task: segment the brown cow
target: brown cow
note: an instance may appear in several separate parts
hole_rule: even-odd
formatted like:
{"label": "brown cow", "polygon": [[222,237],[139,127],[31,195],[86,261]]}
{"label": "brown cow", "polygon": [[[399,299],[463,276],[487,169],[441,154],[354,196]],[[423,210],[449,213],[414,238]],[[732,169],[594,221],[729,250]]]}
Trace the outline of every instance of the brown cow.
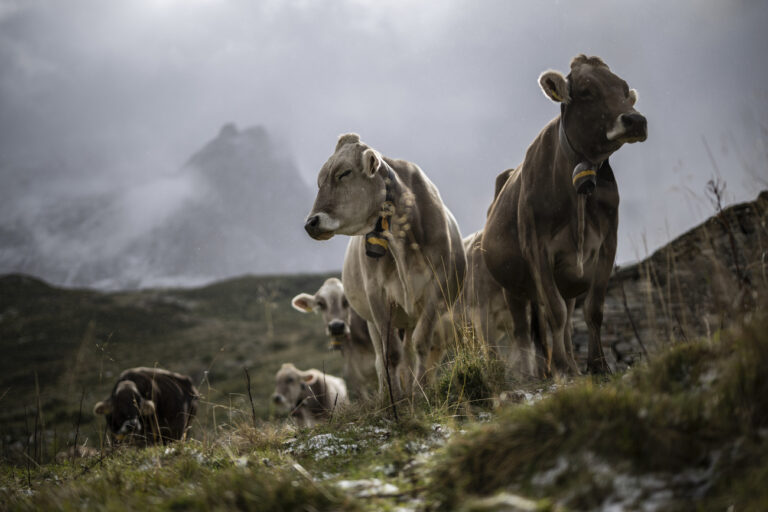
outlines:
{"label": "brown cow", "polygon": [[[352,307],[367,320],[376,356],[376,365],[380,393],[388,382],[394,396],[402,396],[401,378],[407,390],[424,377],[433,346],[433,331],[442,314],[456,301],[465,274],[466,260],[457,223],[441,199],[438,190],[418,166],[407,161],[388,158],[361,141],[357,134],[346,134],[339,138],[334,152],[321,169],[318,178],[318,195],[304,227],[313,239],[324,240],[338,234],[351,235],[342,272],[345,293]],[[396,329],[404,329],[403,342],[396,333]]]}
{"label": "brown cow", "polygon": [[113,389],[109,398],[96,404],[94,408],[94,414],[106,416],[107,424],[114,439],[119,442],[125,441],[142,444],[153,444],[159,441],[165,444],[170,441],[182,439],[189,428],[191,421],[196,413],[199,394],[189,377],[161,369],[139,367],[123,371]]}
{"label": "brown cow", "polygon": [[646,140],[648,122],[635,109],[637,94],[599,58],[580,55],[572,60],[570,74],[566,77],[555,71],[547,71],[540,76],[539,83],[545,95],[561,105],[561,114],[547,125],[528,148],[523,161],[516,169],[504,172],[497,180],[497,194],[487,220],[482,248],[489,271],[502,286],[515,323],[515,334],[522,347],[529,347],[526,307],[529,302],[534,310],[541,306],[552,333],[552,352],[547,348],[541,370],[549,374],[552,360],[559,371],[571,374],[578,373],[570,338],[570,318],[576,296],[586,292],[584,311],[589,332],[588,371],[600,373],[610,371],[601,348],[600,333],[604,297],[614,261],[617,239],[619,193],[608,157],[624,144]]}
{"label": "brown cow", "polygon": [[350,390],[360,396],[368,396],[366,383],[375,378],[374,350],[368,330],[367,322],[350,307],[345,295],[342,282],[336,278],[328,278],[314,294],[302,293],[295,296],[292,300],[292,305],[295,309],[304,313],[320,313],[326,326],[326,334],[330,337],[329,348],[341,351],[344,359],[344,376],[349,383]]}

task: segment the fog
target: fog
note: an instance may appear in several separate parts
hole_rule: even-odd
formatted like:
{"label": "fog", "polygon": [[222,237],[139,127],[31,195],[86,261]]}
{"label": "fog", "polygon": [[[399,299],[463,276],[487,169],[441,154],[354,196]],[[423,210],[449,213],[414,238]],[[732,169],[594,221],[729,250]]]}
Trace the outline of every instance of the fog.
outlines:
{"label": "fog", "polygon": [[[270,178],[292,180],[303,198],[341,133],[354,131],[385,155],[417,162],[438,187],[465,235],[482,228],[496,174],[519,163],[527,146],[559,109],[538,90],[537,76],[549,67],[566,72],[571,58],[580,53],[600,56],[640,94],[637,107],[649,120],[649,138],[645,143],[626,146],[611,157],[621,196],[618,263],[637,260],[713,213],[704,191],[707,180],[716,176],[727,183],[727,201],[753,200],[759,190],[768,187],[768,64],[768,2],[711,0],[622,2],[482,1],[250,1],[202,0],[65,1],[0,1],[0,272],[28,271],[62,284],[96,284],[97,277],[72,280],[36,260],[94,265],[103,252],[115,257],[138,240],[165,232],[154,229],[186,201],[209,192],[184,171],[186,162],[229,122],[266,129],[272,149],[298,171]],[[283,250],[302,254],[286,268],[282,256],[261,256],[255,248],[252,261],[222,273],[339,270],[346,240],[316,242],[308,239]],[[273,229],[302,232],[302,219],[311,207],[311,194],[303,207],[282,218],[269,217]],[[267,237],[258,219],[245,219],[259,236]],[[61,226],[44,219],[68,217],[73,219]],[[37,241],[35,256],[29,256],[27,239]]]}

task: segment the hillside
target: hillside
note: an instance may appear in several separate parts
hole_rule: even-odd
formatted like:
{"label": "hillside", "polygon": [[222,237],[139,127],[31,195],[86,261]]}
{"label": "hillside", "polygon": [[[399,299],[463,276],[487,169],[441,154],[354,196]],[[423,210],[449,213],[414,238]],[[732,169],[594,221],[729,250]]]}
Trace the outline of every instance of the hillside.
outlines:
{"label": "hillside", "polygon": [[[54,287],[30,276],[10,275],[0,278],[0,422],[2,429],[0,500],[16,509],[152,509],[415,510],[726,510],[764,510],[768,503],[765,492],[768,386],[763,369],[768,362],[766,253],[768,192],[753,202],[729,207],[636,265],[615,271],[606,305],[604,344],[617,375],[606,379],[583,376],[568,381],[528,382],[500,378],[499,365],[467,337],[452,347],[433,384],[397,407],[398,417],[386,401],[360,402],[313,429],[298,429],[274,414],[269,405],[275,371],[283,361],[340,373],[340,355],[328,352],[319,319],[292,311],[289,302],[294,293],[316,289],[327,275],[240,277],[197,289],[160,289],[110,293]],[[160,366],[191,374],[203,395],[189,441],[166,448],[112,450],[104,441],[103,424],[90,413],[94,402],[106,396],[118,371],[134,365]],[[75,442],[97,449],[92,458],[54,460],[54,454]],[[576,339],[584,352],[583,325],[576,314]],[[248,396],[244,367],[252,380],[253,410]]]}
{"label": "hillside", "polygon": [[[240,404],[246,392],[244,368],[250,371],[256,410],[260,418],[269,418],[269,398],[274,388],[274,374],[283,362],[292,361],[299,367],[324,366],[330,372],[340,372],[341,364],[339,353],[329,353],[321,322],[312,315],[301,315],[291,308],[290,299],[298,292],[317,289],[327,276],[320,275],[304,276],[243,277],[192,290],[154,290],[114,293],[56,288],[28,276],[13,275],[0,278],[0,395],[0,422],[3,426],[3,451],[23,439],[27,421],[34,418],[37,401],[34,379],[39,383],[40,408],[46,436],[62,446],[74,438],[81,396],[84,404],[80,425],[80,439],[88,438],[92,445],[98,438],[98,427],[91,412],[94,403],[108,395],[116,377],[124,368],[135,366],[159,366],[192,375],[211,411],[226,417],[225,409],[218,410],[214,405]],[[212,421],[211,413],[201,413],[200,422]]]}
{"label": "hillside", "polygon": [[[662,350],[669,344],[712,334],[754,308],[758,297],[756,289],[764,289],[768,282],[768,192],[762,191],[754,201],[733,205],[661,247],[647,258],[633,265],[615,269],[605,300],[602,339],[610,363],[616,368],[624,368],[640,360],[645,350],[652,352]],[[574,316],[574,341],[578,350],[585,356],[588,336],[580,307]]]}

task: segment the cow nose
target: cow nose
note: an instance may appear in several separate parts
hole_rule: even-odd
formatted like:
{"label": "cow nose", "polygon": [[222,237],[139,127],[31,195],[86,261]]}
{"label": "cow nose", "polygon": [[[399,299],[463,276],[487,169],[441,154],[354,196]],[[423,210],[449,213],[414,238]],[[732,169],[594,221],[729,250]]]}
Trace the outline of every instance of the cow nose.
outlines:
{"label": "cow nose", "polygon": [[338,336],[344,334],[346,325],[344,321],[338,320],[332,320],[328,325],[329,332],[334,336]]}
{"label": "cow nose", "polygon": [[622,123],[628,133],[645,134],[647,133],[647,121],[645,117],[641,114],[637,113],[632,113],[630,114],[623,114],[621,117]]}
{"label": "cow nose", "polygon": [[315,215],[308,218],[306,222],[304,227],[307,232],[311,236],[316,233],[317,233],[320,221],[319,215]]}
{"label": "cow nose", "polygon": [[277,404],[281,402],[281,396],[278,394],[273,394],[272,399],[273,403]]}

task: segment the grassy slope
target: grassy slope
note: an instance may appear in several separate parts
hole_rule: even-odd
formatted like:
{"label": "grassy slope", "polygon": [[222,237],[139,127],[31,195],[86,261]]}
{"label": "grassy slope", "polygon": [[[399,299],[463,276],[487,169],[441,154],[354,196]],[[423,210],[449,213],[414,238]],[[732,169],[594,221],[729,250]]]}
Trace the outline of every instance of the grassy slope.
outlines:
{"label": "grassy slope", "polygon": [[[412,405],[400,405],[400,424],[393,423],[391,413],[375,403],[360,404],[314,429],[297,430],[279,421],[270,420],[266,403],[275,366],[284,359],[309,362],[328,357],[316,319],[278,307],[274,312],[274,335],[268,337],[262,297],[267,296],[282,306],[294,292],[318,286],[321,276],[283,279],[245,278],[197,290],[105,295],[88,292],[52,290],[32,280],[26,298],[12,303],[34,305],[22,313],[5,317],[10,306],[0,307],[0,332],[30,337],[39,321],[42,344],[69,328],[73,333],[62,338],[61,357],[34,360],[41,384],[47,429],[57,422],[51,411],[59,395],[69,429],[80,397],[68,391],[63,378],[73,373],[76,387],[92,378],[98,387],[93,400],[108,392],[109,382],[99,383],[99,374],[150,361],[175,362],[173,368],[194,373],[208,367],[212,387],[200,386],[206,397],[191,440],[168,448],[104,450],[102,459],[26,465],[23,458],[0,466],[0,502],[14,509],[173,510],[241,509],[246,510],[386,510],[398,507],[497,510],[482,497],[514,502],[530,510],[593,509],[615,505],[630,511],[653,503],[668,510],[723,510],[733,503],[737,510],[765,510],[768,498],[764,484],[768,473],[768,318],[754,317],[741,328],[718,334],[712,339],[674,345],[639,367],[602,383],[585,376],[546,392],[543,401],[501,406],[489,419],[466,400],[488,405],[483,399],[502,385],[487,362],[466,351],[445,367],[436,389],[429,389]],[[31,369],[4,361],[3,373],[14,390],[3,398],[3,430],[18,423],[11,412],[21,404],[34,404],[34,386],[18,384]],[[245,398],[241,366],[247,365],[255,382],[258,423],[254,429]],[[140,349],[121,350],[119,336],[125,329],[142,338]],[[30,357],[38,351],[9,346],[17,357]],[[82,431],[96,441],[96,423],[85,424]],[[136,315],[132,324],[120,324],[123,310]],[[106,350],[94,347],[112,334]],[[91,399],[87,396],[84,416],[90,416]],[[58,375],[55,387],[42,379]],[[528,496],[529,501],[498,492]]]}
{"label": "grassy slope", "polygon": [[502,411],[493,423],[481,426],[451,443],[432,473],[431,496],[445,504],[466,499],[468,495],[485,495],[504,490],[551,498],[570,509],[598,509],[612,500],[631,510],[660,499],[664,510],[692,510],[724,510],[734,504],[737,510],[767,510],[768,488],[764,487],[768,470],[768,337],[768,317],[762,316],[716,340],[678,344],[653,359],[649,364],[600,385],[587,378],[580,379],[532,407],[515,407]]}
{"label": "grassy slope", "polygon": [[191,375],[204,396],[197,422],[202,433],[211,423],[230,420],[229,404],[242,405],[246,391],[243,367],[249,368],[257,416],[265,419],[270,414],[268,398],[274,387],[274,374],[282,362],[292,361],[299,367],[317,366],[338,374],[341,368],[340,354],[327,352],[321,323],[315,316],[298,314],[290,307],[290,297],[301,291],[317,289],[327,275],[278,277],[244,277],[193,290],[163,290],[108,294],[85,290],[61,290],[29,277],[7,276],[0,279],[0,401],[3,449],[34,429],[36,403],[35,372],[39,383],[42,415],[49,441],[56,437],[59,448],[74,439],[81,395],[85,389],[79,439],[90,438],[89,446],[98,445],[97,423],[91,412],[94,403],[108,395],[115,378],[124,368],[141,365],[163,367]]}

